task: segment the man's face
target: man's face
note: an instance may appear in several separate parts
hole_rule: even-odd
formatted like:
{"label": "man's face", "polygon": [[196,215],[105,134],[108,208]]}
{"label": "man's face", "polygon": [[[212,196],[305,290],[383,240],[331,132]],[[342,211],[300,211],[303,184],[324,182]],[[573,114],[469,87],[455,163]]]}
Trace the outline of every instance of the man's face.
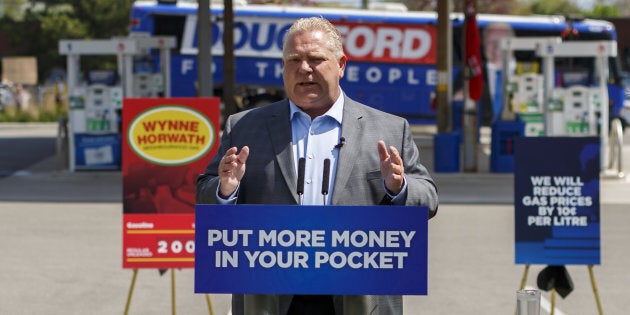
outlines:
{"label": "man's face", "polygon": [[503,61],[502,52],[500,48],[499,41],[500,39],[509,37],[513,37],[512,31],[508,29],[496,28],[486,32],[486,38],[484,38],[484,52],[488,63],[492,63],[498,67],[502,67]]}
{"label": "man's face", "polygon": [[285,90],[289,98],[299,107],[313,118],[324,114],[333,104],[340,94],[339,81],[343,76],[346,63],[345,55],[339,61],[326,43],[329,38],[321,31],[298,33],[287,39],[286,48],[283,58],[283,77]]}

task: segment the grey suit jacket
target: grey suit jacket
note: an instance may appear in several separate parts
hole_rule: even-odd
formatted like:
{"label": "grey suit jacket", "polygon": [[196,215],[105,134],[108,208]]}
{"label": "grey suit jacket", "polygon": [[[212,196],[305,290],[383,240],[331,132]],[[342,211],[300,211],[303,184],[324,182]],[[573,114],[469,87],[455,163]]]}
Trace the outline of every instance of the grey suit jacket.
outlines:
{"label": "grey suit jacket", "polygon": [[[409,124],[405,119],[374,109],[345,97],[341,135],[347,140],[339,153],[332,205],[378,205],[385,195],[380,169],[380,160],[377,148],[377,140],[383,140],[387,146],[392,145],[398,149],[403,159],[408,190],[406,205],[421,205],[429,207],[429,217],[433,217],[437,211],[438,205],[437,188],[426,169],[420,162],[420,153],[413,140]],[[239,149],[246,145],[251,149],[246,164],[246,171],[239,187],[237,204],[298,204],[299,200],[296,190],[297,177],[293,157],[289,101],[285,100],[230,116],[226,122],[219,150],[197,182],[197,203],[211,204],[216,203],[216,192],[218,185],[218,163],[226,150],[235,145]],[[339,315],[345,307],[345,314],[402,314],[402,298],[398,296],[335,297],[335,306]],[[285,314],[292,296],[279,296],[279,314]],[[233,314],[242,314],[242,307],[242,296],[236,296],[233,300]],[[350,313],[348,304],[358,304],[361,311]]]}

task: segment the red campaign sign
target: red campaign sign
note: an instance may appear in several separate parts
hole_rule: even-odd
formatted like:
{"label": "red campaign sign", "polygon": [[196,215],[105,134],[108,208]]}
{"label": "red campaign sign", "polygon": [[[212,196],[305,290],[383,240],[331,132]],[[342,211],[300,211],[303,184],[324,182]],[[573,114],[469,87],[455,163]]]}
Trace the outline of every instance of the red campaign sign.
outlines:
{"label": "red campaign sign", "polygon": [[195,232],[194,228],[195,220],[195,214],[126,214],[122,217],[124,222],[123,235],[124,242],[123,255],[123,268],[194,268]]}
{"label": "red campaign sign", "polygon": [[124,233],[123,238],[123,268],[194,268],[194,222],[196,178],[205,168],[218,149],[219,120],[219,98],[135,98],[124,100],[122,120],[123,139],[122,144],[123,206]]}

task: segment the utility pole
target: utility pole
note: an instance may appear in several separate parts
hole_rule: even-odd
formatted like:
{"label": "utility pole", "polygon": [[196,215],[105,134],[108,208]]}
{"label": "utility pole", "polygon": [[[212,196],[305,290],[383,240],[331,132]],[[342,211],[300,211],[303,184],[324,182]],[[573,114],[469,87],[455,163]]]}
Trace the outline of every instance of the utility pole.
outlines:
{"label": "utility pole", "polygon": [[223,83],[223,101],[225,105],[225,110],[224,114],[225,118],[237,112],[237,108],[234,95],[235,91],[235,66],[234,43],[234,23],[233,0],[224,0],[224,19],[223,23],[224,27],[223,37],[224,53],[223,74],[224,78]]}
{"label": "utility pole", "polygon": [[208,97],[213,96],[212,86],[213,88],[211,67],[212,63],[211,50],[211,35],[210,12],[210,5],[209,0],[198,0],[197,25],[197,31],[198,53],[197,60],[198,64],[197,69],[198,73],[197,77],[198,91],[198,97]]}
{"label": "utility pole", "polygon": [[[478,109],[477,102],[469,97],[469,93],[470,67],[467,60],[465,62],[462,71],[464,71],[464,97],[462,125],[463,135],[462,134],[463,143],[463,171],[469,173],[477,172],[477,163],[479,130],[478,125],[480,123],[477,118],[478,116]],[[472,30],[467,30],[466,26],[463,26],[462,39],[463,55],[465,55],[466,46],[471,44],[467,42],[467,32]],[[470,0],[470,4],[473,6],[476,15],[477,0]],[[469,3],[466,1],[464,12],[469,9],[468,7]]]}
{"label": "utility pole", "polygon": [[448,132],[452,131],[452,112],[451,108],[452,90],[451,82],[452,64],[452,27],[450,19],[450,1],[438,1],[438,28],[437,51],[437,74],[438,78],[436,94],[437,114],[437,129],[438,133]]}

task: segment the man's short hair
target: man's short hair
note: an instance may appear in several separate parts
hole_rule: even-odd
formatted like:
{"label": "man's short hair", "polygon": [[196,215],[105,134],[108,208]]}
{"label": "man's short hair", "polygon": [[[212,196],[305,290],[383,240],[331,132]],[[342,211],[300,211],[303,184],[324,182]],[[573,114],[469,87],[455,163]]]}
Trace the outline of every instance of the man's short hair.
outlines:
{"label": "man's short hair", "polygon": [[301,18],[295,21],[285,34],[283,41],[283,55],[286,50],[286,44],[289,38],[299,33],[311,31],[323,31],[328,37],[328,44],[329,48],[338,59],[343,56],[343,47],[340,33],[332,23],[323,17],[310,17],[308,18]]}

